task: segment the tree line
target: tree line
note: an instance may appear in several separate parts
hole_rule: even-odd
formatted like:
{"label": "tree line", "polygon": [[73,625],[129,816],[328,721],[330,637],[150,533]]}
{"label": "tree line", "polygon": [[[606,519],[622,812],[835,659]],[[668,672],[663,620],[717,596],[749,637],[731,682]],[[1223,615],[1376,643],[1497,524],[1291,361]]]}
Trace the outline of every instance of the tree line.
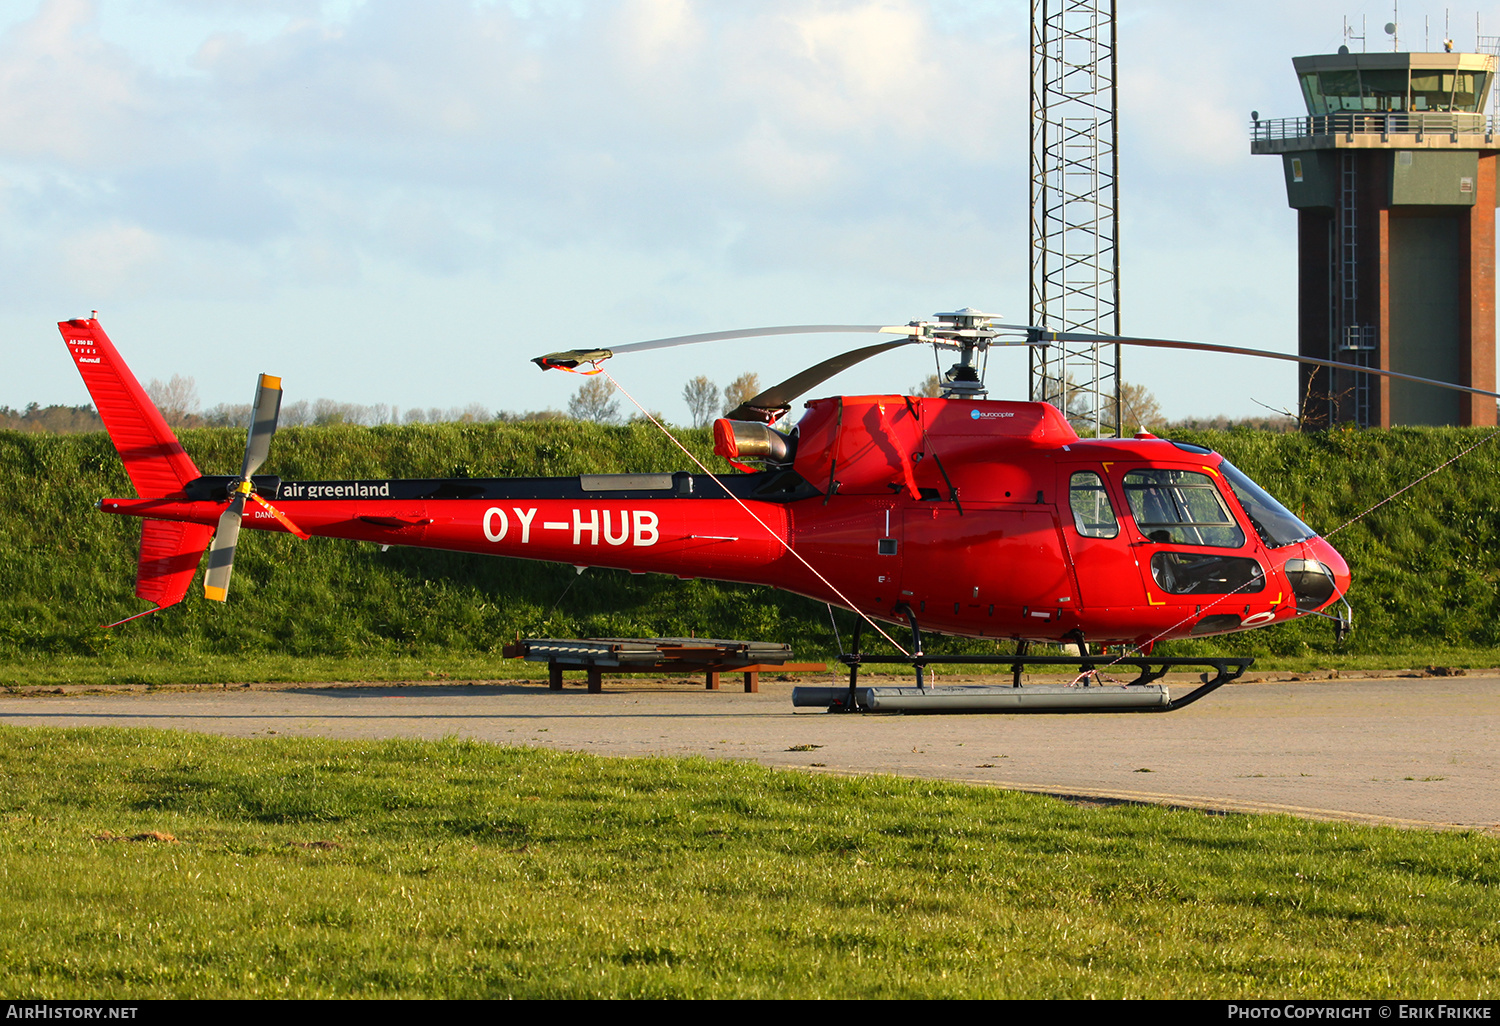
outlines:
{"label": "tree line", "polygon": [[[282,406],[280,426],[516,422],[574,420],[606,424],[647,420],[640,410],[626,417],[612,381],[601,375],[588,376],[568,404],[566,412],[551,409],[521,413],[489,409],[475,402],[462,407],[400,407],[383,403],[367,405],[326,399],[300,400]],[[1129,433],[1143,427],[1154,431],[1250,429],[1275,432],[1296,430],[1296,419],[1288,415],[1239,418],[1195,417],[1166,422],[1155,397],[1143,386],[1127,383],[1122,388],[1123,420]],[[249,427],[251,405],[222,403],[203,409],[194,378],[175,375],[169,380],[152,379],[144,388],[171,427]],[[745,372],[722,388],[702,374],[685,383],[682,394],[692,428],[704,427],[762,391],[757,373]],[[104,430],[94,406],[40,405],[34,402],[19,411],[0,405],[0,430],[68,434]],[[935,373],[910,388],[909,395],[931,397],[941,394],[943,380]],[[1074,390],[1065,413],[1081,431],[1090,417]],[[663,424],[668,419],[653,410],[650,415]]]}
{"label": "tree line", "polygon": [[[717,418],[726,414],[761,391],[758,374],[746,371],[721,390],[711,379],[703,375],[695,376],[684,386],[682,397],[688,408],[691,426],[697,428],[705,427]],[[622,416],[620,402],[614,395],[618,388],[603,376],[590,376],[569,402],[568,414],[571,419],[601,423],[619,423]],[[652,411],[649,417],[661,422],[666,420],[662,414]],[[630,420],[648,419],[639,410]]]}
{"label": "tree line", "polygon": [[[477,402],[461,407],[402,407],[381,403],[367,405],[320,398],[283,404],[280,411],[279,426],[297,426],[347,424],[364,426],[423,423],[477,423],[500,421],[562,419],[564,415],[554,410],[519,414],[491,410]],[[251,404],[221,403],[206,409],[201,408],[194,378],[174,374],[170,380],[152,379],[144,388],[171,427],[249,427]]]}

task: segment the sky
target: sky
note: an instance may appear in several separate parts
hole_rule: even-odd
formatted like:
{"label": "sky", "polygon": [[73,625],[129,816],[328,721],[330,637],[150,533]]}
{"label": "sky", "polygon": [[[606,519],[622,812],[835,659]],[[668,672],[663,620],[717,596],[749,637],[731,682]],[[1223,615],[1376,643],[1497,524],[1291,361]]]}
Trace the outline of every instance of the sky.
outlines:
{"label": "sky", "polygon": [[[282,375],[287,398],[417,407],[564,408],[581,379],[530,365],[539,353],[738,327],[806,323],[900,323],[968,305],[1024,322],[1028,287],[1028,16],[1021,0],[75,0],[0,0],[0,405],[89,402],[54,324],[93,311],[141,380],[192,375],[204,404],[249,402],[259,372]],[[1306,0],[1256,3],[1120,0],[1118,23],[1122,328],[1131,333],[1295,352],[1295,213],[1287,208],[1278,159],[1249,154],[1248,117],[1303,114],[1290,57],[1336,50],[1346,18],[1368,21],[1368,49],[1388,49],[1389,6]],[[870,336],[803,336],[785,340],[716,343],[614,359],[609,369],[647,407],[686,422],[682,384],[701,373],[722,384],[751,370],[767,385]],[[1167,416],[1251,416],[1295,405],[1295,369],[1267,361],[1126,351],[1123,376],[1152,390]],[[914,346],[833,379],[822,393],[902,391],[934,371],[933,357]],[[1425,7],[1401,4],[1403,49],[1422,49],[1424,15],[1436,50],[1448,10],[1459,49],[1473,47],[1475,9]],[[1025,357],[1007,352],[992,359],[988,383],[995,398],[1026,398]],[[1500,32],[1500,10],[1483,7],[1484,32]]]}

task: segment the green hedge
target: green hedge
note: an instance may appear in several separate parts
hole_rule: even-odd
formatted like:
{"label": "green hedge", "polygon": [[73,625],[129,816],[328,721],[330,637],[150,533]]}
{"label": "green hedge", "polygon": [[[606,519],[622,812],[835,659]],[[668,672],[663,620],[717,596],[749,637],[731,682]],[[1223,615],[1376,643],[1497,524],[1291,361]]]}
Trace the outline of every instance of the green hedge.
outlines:
{"label": "green hedge", "polygon": [[[62,436],[0,432],[0,604],[0,656],[113,653],[149,659],[265,652],[297,656],[491,653],[516,635],[700,635],[788,641],[807,653],[836,651],[824,607],[804,599],[758,588],[591,569],[582,589],[571,566],[342,542],[256,533],[242,539],[229,605],[207,604],[194,593],[179,607],[106,633],[96,627],[142,608],[132,594],[139,527],[134,520],[101,515],[91,507],[99,497],[134,494],[105,434]],[[1338,652],[1379,655],[1446,647],[1475,649],[1500,647],[1495,497],[1500,494],[1500,443],[1484,446],[1337,534],[1334,541],[1353,567],[1357,631]],[[292,479],[562,475],[685,468],[688,461],[654,427],[547,423],[290,428],[278,433],[266,472]],[[1297,435],[1242,431],[1178,433],[1220,451],[1321,532],[1330,532],[1485,436],[1468,429],[1398,429]],[[1177,648],[1292,656],[1335,651],[1327,621],[1311,621]],[[183,443],[205,473],[233,473],[239,465],[244,435],[234,428],[183,431]],[[699,458],[712,459],[706,430],[682,433]]]}

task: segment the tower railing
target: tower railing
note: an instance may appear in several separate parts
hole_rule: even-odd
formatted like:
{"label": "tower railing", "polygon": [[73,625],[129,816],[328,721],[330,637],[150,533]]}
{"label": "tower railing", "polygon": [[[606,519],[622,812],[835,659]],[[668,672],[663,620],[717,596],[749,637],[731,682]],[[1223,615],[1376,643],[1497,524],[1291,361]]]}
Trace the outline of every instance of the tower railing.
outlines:
{"label": "tower railing", "polygon": [[1250,126],[1252,143],[1285,141],[1323,136],[1413,135],[1420,139],[1426,135],[1484,135],[1487,143],[1492,141],[1495,133],[1495,119],[1493,115],[1458,112],[1408,112],[1404,113],[1344,112],[1345,113],[1252,121]]}

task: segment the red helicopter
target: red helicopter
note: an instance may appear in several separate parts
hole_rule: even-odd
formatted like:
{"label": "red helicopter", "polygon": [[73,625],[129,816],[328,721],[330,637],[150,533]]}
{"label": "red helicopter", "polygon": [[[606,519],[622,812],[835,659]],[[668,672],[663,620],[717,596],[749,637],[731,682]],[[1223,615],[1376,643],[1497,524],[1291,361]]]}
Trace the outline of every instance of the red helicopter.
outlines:
{"label": "red helicopter", "polygon": [[[904,337],[837,356],[759,394],[714,424],[716,452],[750,473],[608,474],[546,479],[291,481],[255,475],[267,458],[281,399],[280,378],[261,375],[243,464],[237,477],[201,474],[94,318],[60,321],[59,329],[140,497],[102,499],[103,512],[144,518],[136,593],[156,610],[182,601],[207,550],[206,597],[225,601],[240,528],[440,549],[766,585],[853,610],[869,622],[907,622],[915,649],[897,661],[915,664],[921,691],[924,664],[981,659],[922,654],[921,631],[1017,641],[1017,684],[1021,663],[1073,662],[1087,673],[1110,661],[1089,646],[1127,646],[1133,655],[1115,660],[1140,667],[1137,691],[1179,661],[1147,658],[1156,642],[1254,629],[1313,614],[1342,601],[1350,586],[1350,569],[1336,550],[1239,470],[1211,450],[1142,433],[1131,439],[1083,439],[1049,403],[986,400],[975,357],[1012,334],[1025,346],[1079,339],[1299,358],[1192,343],[1054,333],[1032,327],[998,325],[991,316],[969,309],[899,326],[819,325],[714,333],[538,357],[539,367],[575,370],[631,350],[796,331],[880,332]],[[848,366],[896,347],[920,342],[959,351],[940,398],[884,395],[814,398],[795,427],[777,429],[792,400]],[[861,657],[856,639],[847,697],[838,689],[807,689],[798,703],[874,707],[853,693]],[[1025,656],[1029,641],[1076,644],[1078,657]],[[1244,671],[1245,660],[1206,660],[1220,670],[1213,687]],[[1153,703],[1175,709],[1192,698]]]}

